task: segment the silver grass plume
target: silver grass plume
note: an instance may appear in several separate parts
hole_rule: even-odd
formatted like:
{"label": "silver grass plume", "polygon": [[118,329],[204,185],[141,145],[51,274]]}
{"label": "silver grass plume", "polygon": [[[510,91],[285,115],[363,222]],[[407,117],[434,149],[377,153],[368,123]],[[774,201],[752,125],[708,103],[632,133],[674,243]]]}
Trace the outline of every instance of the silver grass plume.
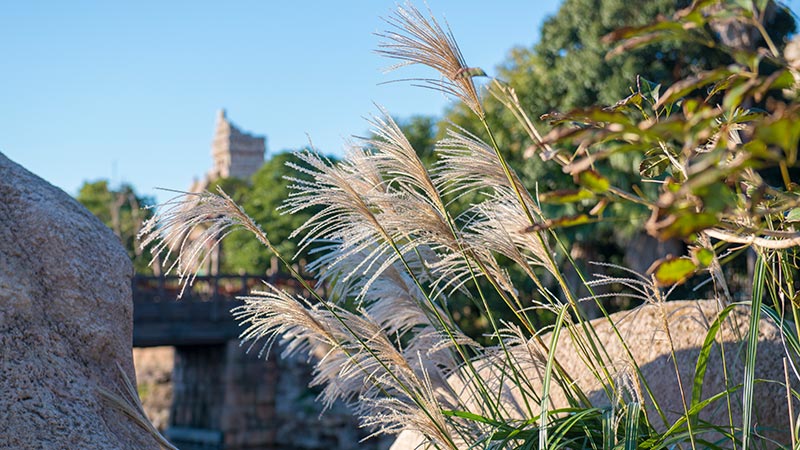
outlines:
{"label": "silver grass plume", "polygon": [[374,156],[379,167],[390,185],[401,191],[412,193],[423,193],[421,198],[431,203],[434,208],[445,214],[440,194],[421,159],[400,128],[385,109],[379,107],[383,117],[373,116],[369,121],[374,138],[364,140],[365,145],[374,149]]}
{"label": "silver grass plume", "polygon": [[[420,327],[428,328],[432,326],[430,306],[425,300],[422,293],[410,277],[399,264],[395,263],[384,271],[381,275],[369,288],[364,297],[365,309],[370,316],[390,335],[403,335],[415,328]],[[446,316],[442,310],[439,315]]]}
{"label": "silver grass plume", "polygon": [[547,257],[551,250],[546,247],[546,242],[537,238],[534,234],[524,232],[529,222],[528,218],[521,209],[515,197],[509,192],[499,192],[489,196],[485,201],[473,206],[465,216],[469,218],[464,228],[472,240],[477,241],[472,243],[473,247],[480,246],[502,255],[515,262],[532,279],[536,278],[531,268],[537,266],[553,269],[547,262]]}
{"label": "silver grass plume", "polygon": [[[346,282],[369,271],[373,265],[396,260],[397,256],[391,245],[394,239],[381,224],[378,218],[385,188],[382,177],[369,153],[361,148],[353,148],[342,162],[334,163],[314,152],[306,151],[295,154],[305,165],[289,164],[292,168],[310,177],[305,179],[291,178],[290,195],[281,208],[291,214],[313,207],[321,208],[290,236],[302,236],[300,243],[301,250],[314,243],[323,245],[313,251],[322,255],[306,267],[320,274],[319,282],[329,281],[336,275],[344,275],[337,282]],[[344,263],[354,258],[360,260],[354,267]],[[338,266],[347,265],[347,270],[338,270]]]}
{"label": "silver grass plume", "polygon": [[187,287],[192,284],[197,272],[220,241],[236,228],[243,228],[254,234],[266,247],[273,249],[264,231],[219,187],[219,195],[208,192],[196,193],[183,193],[161,205],[154,216],[147,220],[138,235],[142,249],[152,245],[151,252],[155,258],[162,255],[167,267],[166,273],[175,272],[180,276],[181,287],[180,298]]}
{"label": "silver grass plume", "polygon": [[441,407],[433,386],[425,373],[415,370],[391,342],[381,328],[364,312],[356,315],[329,303],[311,304],[302,298],[295,298],[276,288],[268,286],[269,290],[244,297],[245,304],[234,311],[235,317],[248,327],[240,337],[245,341],[253,341],[251,347],[263,341],[262,351],[267,350],[278,340],[286,344],[282,356],[289,356],[298,352],[309,354],[321,345],[327,349],[315,364],[315,373],[311,384],[324,387],[319,399],[327,406],[340,399],[354,407],[363,424],[376,430],[376,434],[397,432],[402,426],[411,425],[442,445],[452,448],[447,421],[440,412]]}
{"label": "silver grass plume", "polygon": [[460,217],[466,222],[460,232],[461,245],[467,250],[469,258],[465,259],[456,254],[448,255],[432,266],[435,273],[440,274],[435,283],[438,292],[448,293],[461,288],[473,276],[474,268],[479,265],[485,270],[475,274],[489,276],[519,304],[518,294],[507,272],[497,261],[495,254],[502,255],[515,263],[534,281],[538,281],[538,277],[532,270],[536,267],[543,267],[548,270],[553,270],[553,266],[548,263],[547,256],[550,251],[545,240],[534,234],[522,232],[530,221],[510,190],[498,190],[483,201],[474,205]]}
{"label": "silver grass plume", "polygon": [[606,267],[627,273],[629,276],[613,276],[601,273],[595,273],[593,279],[587,282],[587,286],[591,288],[610,285],[619,285],[628,289],[628,291],[618,291],[602,294],[597,294],[579,299],[578,302],[590,301],[594,301],[595,299],[621,297],[641,301],[646,304],[655,304],[667,297],[669,293],[664,294],[654,280],[638,272],[620,265],[600,262],[590,262],[590,264],[598,266]]}
{"label": "silver grass plume", "polygon": [[[434,178],[437,186],[443,193],[457,197],[471,193],[504,190],[515,194],[515,187],[511,185],[495,150],[476,136],[461,128],[455,130],[448,130],[446,138],[437,143],[436,147],[439,158],[434,169]],[[528,209],[539,217],[541,214],[535,202],[516,174],[510,171],[512,178]]]}
{"label": "silver grass plume", "polygon": [[[372,120],[376,139],[364,140],[362,147],[353,148],[342,162],[333,163],[311,152],[297,154],[306,166],[291,165],[311,179],[293,179],[292,192],[283,207],[290,214],[314,206],[323,208],[293,233],[293,237],[302,234],[301,249],[314,242],[323,245],[314,252],[321,255],[307,267],[319,274],[321,281],[337,280],[336,289],[360,284],[360,291],[355,294],[361,298],[382,272],[399,260],[408,265],[425,255],[432,259],[419,261],[421,270],[411,272],[420,281],[425,277],[426,267],[438,259],[436,252],[457,252],[458,245],[438,191],[424,166],[399,128],[389,116]],[[358,278],[365,278],[367,282],[357,283]]]}
{"label": "silver grass plume", "polygon": [[381,108],[382,117],[373,117],[370,121],[375,138],[362,140],[364,148],[371,150],[370,154],[386,183],[385,196],[381,204],[380,221],[390,234],[400,236],[419,248],[427,247],[437,252],[457,252],[459,246],[452,223],[440,193],[425,165],[400,128],[386,111]]}
{"label": "silver grass plume", "polygon": [[377,35],[387,40],[379,44],[378,54],[402,61],[388,70],[393,70],[407,65],[420,64],[434,69],[442,75],[442,79],[429,79],[417,80],[423,82],[422,86],[441,91],[459,99],[482,119],[485,115],[481,101],[474,83],[471,77],[484,74],[480,69],[468,67],[460,50],[449,28],[445,31],[433,17],[428,18],[412,5],[408,3],[404,6],[399,6],[395,12],[385,20],[393,29]]}

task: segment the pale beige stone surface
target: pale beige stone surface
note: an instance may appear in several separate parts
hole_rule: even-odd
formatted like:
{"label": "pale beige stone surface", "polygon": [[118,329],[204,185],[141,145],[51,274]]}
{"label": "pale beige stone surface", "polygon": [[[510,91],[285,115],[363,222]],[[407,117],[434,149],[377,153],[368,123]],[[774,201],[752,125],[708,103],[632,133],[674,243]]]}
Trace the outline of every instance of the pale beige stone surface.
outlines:
{"label": "pale beige stone surface", "polygon": [[132,267],[124,249],[110,230],[68,195],[0,154],[0,448],[19,449],[158,449],[154,440],[127,417],[109,406],[100,398],[99,387],[118,392],[123,382],[116,364],[121,365],[132,380],[134,376],[131,353],[132,309],[130,286]]}
{"label": "pale beige stone surface", "polygon": [[[677,364],[687,400],[691,398],[692,381],[700,349],[706,336],[708,328],[717,315],[718,308],[715,301],[676,301],[663,304],[663,309],[655,305],[647,305],[634,310],[611,315],[642,373],[642,380],[646,380],[654,396],[666,414],[668,422],[672,423],[682,414],[683,408],[678,381],[662,317],[667,317]],[[784,444],[790,444],[788,411],[784,387],[780,385],[784,379],[783,362],[784,350],[778,329],[772,322],[762,318],[759,328],[756,378],[776,381],[779,383],[758,383],[755,388],[755,421],[761,432]],[[749,328],[749,307],[741,306],[731,313],[730,319],[719,331],[718,340],[725,349],[726,362],[731,386],[743,381],[744,347],[741,340]],[[556,352],[557,360],[590,398],[595,406],[609,405],[610,401],[601,384],[591,373],[579,357],[569,333],[563,332],[559,339]],[[612,376],[623,377],[630,373],[631,360],[605,317],[590,321],[598,336],[597,341],[608,354],[605,365]],[[703,387],[703,399],[725,390],[720,344],[714,344]],[[708,406],[701,415],[701,419],[720,424],[728,423],[728,412],[722,400]],[[400,433],[391,450],[408,450],[420,447],[421,437],[411,430]],[[541,386],[543,371],[541,364],[533,364],[523,369],[534,387]],[[647,392],[642,392],[651,422],[659,431],[666,428],[663,421],[658,418]],[[734,425],[741,428],[741,390],[731,396]],[[509,393],[503,402],[512,410],[522,403],[520,394],[506,384],[501,388]],[[568,406],[563,394],[555,384],[552,391],[554,408]],[[540,352],[540,345],[531,343],[530,350],[516,348],[515,355]],[[494,368],[481,369],[483,379],[499,379]],[[457,390],[462,390],[462,381],[452,376],[448,381]],[[545,334],[542,339],[548,344],[551,340],[551,334]],[[526,417],[521,411],[516,417]]]}
{"label": "pale beige stone surface", "polygon": [[133,356],[138,390],[145,413],[156,428],[163,432],[168,426],[169,416],[173,398],[173,388],[172,375],[174,364],[174,347],[150,347],[148,348],[133,348]]}

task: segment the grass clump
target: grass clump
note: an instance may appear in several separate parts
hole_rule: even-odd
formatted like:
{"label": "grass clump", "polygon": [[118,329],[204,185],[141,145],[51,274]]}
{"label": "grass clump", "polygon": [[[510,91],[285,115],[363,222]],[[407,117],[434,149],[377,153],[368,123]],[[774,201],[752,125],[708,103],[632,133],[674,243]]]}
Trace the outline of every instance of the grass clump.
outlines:
{"label": "grass clump", "polygon": [[[341,161],[332,161],[313,150],[300,151],[284,213],[313,212],[310,218],[292,234],[315,259],[306,268],[327,288],[325,297],[290,265],[259,225],[225,193],[186,194],[165,205],[144,231],[145,245],[155,243],[156,253],[175,254],[173,268],[190,283],[198,261],[234,228],[244,228],[279,257],[307,290],[302,298],[269,286],[246,297],[236,315],[246,327],[241,337],[265,353],[280,340],[284,354],[314,354],[315,374],[312,384],[322,386],[321,401],[350,403],[364,426],[378,433],[415,433],[408,442],[435,448],[767,448],[796,446],[791,405],[798,347],[794,282],[800,213],[800,190],[794,182],[798,139],[797,66],[785,59],[762,26],[770,3],[697,3],[649,26],[619,30],[606,38],[618,44],[608,57],[666,39],[717,47],[729,53],[733,64],[696,74],[665,88],[637,78],[629,96],[614,104],[550,114],[538,119],[519,102],[513,86],[485,77],[484,71],[467,65],[451,32],[409,4],[392,14],[379,52],[404,64],[421,64],[436,70],[436,77],[419,82],[462,101],[484,127],[481,136],[454,126],[437,145],[437,162],[425,165],[393,119],[383,110],[370,121],[374,138],[359,140]],[[640,225],[652,237],[687,241],[688,254],[662,258],[644,275],[615,265],[618,276],[602,275],[592,280],[578,270],[587,297],[565,278],[561,261],[572,258],[561,235],[565,228],[612,220],[609,205],[646,209],[651,216]],[[496,97],[536,144],[534,156],[574,178],[574,188],[538,193],[536,181],[520,178],[497,141],[482,101],[485,94]],[[736,304],[726,281],[726,262],[747,249],[758,255],[748,301]],[[466,299],[488,324],[489,334],[480,342],[463,332],[454,316],[455,299]],[[713,290],[711,301],[668,302],[676,287],[693,277],[707,277]],[[612,159],[637,155],[639,183],[618,188],[607,174]],[[741,26],[761,46],[733,47],[719,41],[719,26]],[[602,300],[614,296],[634,298],[646,305],[630,314],[608,314]],[[781,376],[762,380],[759,354],[779,359]],[[759,407],[756,395],[778,389],[783,410]],[[544,203],[572,206],[570,215],[544,215]],[[601,318],[588,322],[582,313],[588,303],[600,310]],[[544,310],[556,323],[543,328],[534,316]],[[536,288],[535,295],[520,295],[519,277]],[[600,287],[614,286],[612,293],[593,294]],[[463,198],[471,199],[465,210],[455,208]],[[782,342],[782,346],[763,348],[765,342]],[[769,424],[792,424],[777,430]]]}

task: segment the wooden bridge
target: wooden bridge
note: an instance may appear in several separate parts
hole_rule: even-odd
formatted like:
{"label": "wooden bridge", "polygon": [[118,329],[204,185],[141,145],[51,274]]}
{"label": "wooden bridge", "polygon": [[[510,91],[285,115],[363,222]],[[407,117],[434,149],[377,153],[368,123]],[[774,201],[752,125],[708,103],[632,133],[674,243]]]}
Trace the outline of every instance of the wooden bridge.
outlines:
{"label": "wooden bridge", "polygon": [[[175,357],[173,373],[173,399],[166,436],[181,450],[212,450],[271,449],[284,448],[275,438],[280,419],[276,414],[276,388],[281,378],[279,363],[273,357],[268,361],[258,358],[255,352],[248,354],[239,346],[238,337],[241,330],[229,310],[243,303],[235,297],[247,294],[264,280],[289,290],[299,291],[299,283],[284,276],[262,277],[240,275],[228,276],[197,277],[179,301],[180,283],[179,277],[134,277],[132,284],[134,311],[133,347],[175,346]],[[290,383],[306,383],[300,380],[291,379]]]}
{"label": "wooden bridge", "polygon": [[275,275],[270,277],[247,275],[222,275],[218,276],[198,276],[179,300],[180,286],[180,278],[175,276],[150,277],[146,276],[135,276],[132,285],[134,309],[133,347],[209,345],[220,344],[238,338],[241,330],[231,314],[231,309],[243,303],[235,297],[246,295],[254,288],[263,287],[264,281],[291,291],[300,291],[300,283],[285,275]]}

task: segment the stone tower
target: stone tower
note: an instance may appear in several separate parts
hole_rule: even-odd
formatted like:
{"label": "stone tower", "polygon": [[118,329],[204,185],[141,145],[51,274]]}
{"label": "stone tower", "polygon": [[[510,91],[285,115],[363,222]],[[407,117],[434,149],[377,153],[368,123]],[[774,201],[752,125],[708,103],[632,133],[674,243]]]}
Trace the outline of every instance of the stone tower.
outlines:
{"label": "stone tower", "polygon": [[266,137],[253,135],[240,130],[228,120],[224,109],[218,111],[215,135],[212,142],[212,149],[213,167],[208,175],[209,180],[231,177],[249,179],[264,163],[264,157],[266,149]]}
{"label": "stone tower", "polygon": [[[203,180],[195,178],[188,192],[198,193],[208,190],[215,180],[232,177],[247,180],[262,167],[265,161],[266,143],[266,137],[253,135],[240,130],[228,120],[224,108],[218,111],[215,134],[212,143],[212,152],[213,166],[207,173]],[[207,245],[208,256],[205,260],[204,266],[196,269],[197,272],[206,275],[214,275],[219,272],[220,260],[220,245],[214,246]],[[197,239],[202,231],[196,228],[188,237],[189,240]]]}

